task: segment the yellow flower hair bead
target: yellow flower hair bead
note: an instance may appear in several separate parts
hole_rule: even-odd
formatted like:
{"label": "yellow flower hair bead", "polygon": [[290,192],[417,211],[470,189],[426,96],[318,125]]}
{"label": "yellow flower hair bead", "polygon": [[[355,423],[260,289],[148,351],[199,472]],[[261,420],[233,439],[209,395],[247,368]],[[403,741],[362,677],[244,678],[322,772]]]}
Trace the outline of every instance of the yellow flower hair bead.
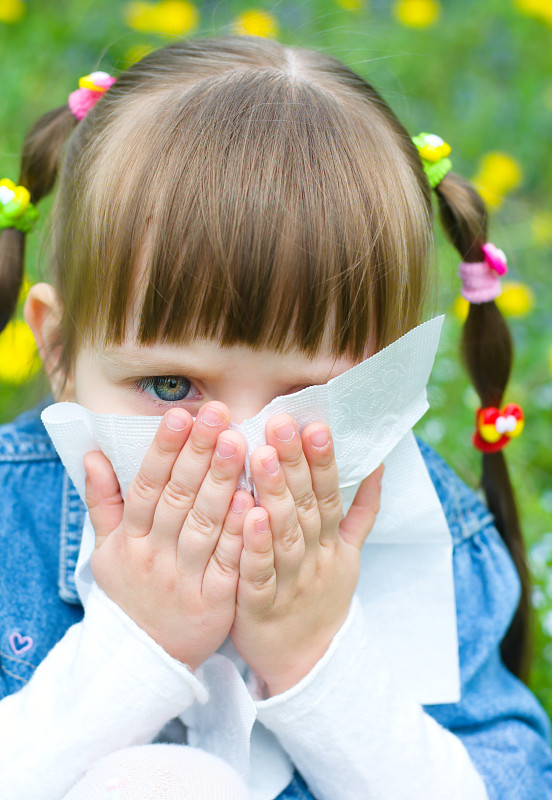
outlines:
{"label": "yellow flower hair bead", "polygon": [[435,188],[452,168],[452,162],[447,158],[451,151],[451,147],[440,137],[434,134],[426,133],[420,133],[412,139],[418,150],[423,166],[425,173],[432,188]]}
{"label": "yellow flower hair bead", "polygon": [[13,228],[17,229],[24,233],[30,232],[34,226],[39,213],[35,206],[30,202],[30,193],[25,187],[17,185],[9,179],[0,180],[0,229]]}

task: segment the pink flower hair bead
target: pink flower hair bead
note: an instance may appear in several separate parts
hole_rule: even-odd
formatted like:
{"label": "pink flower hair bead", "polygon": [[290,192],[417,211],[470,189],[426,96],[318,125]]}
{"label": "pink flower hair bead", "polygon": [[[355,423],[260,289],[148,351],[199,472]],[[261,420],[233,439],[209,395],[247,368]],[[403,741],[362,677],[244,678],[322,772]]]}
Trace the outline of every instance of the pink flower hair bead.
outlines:
{"label": "pink flower hair bead", "polygon": [[506,257],[504,252],[491,243],[487,243],[482,246],[482,249],[486,263],[500,276],[506,274],[508,270]]}
{"label": "pink flower hair bead", "polygon": [[79,89],[75,90],[69,95],[68,104],[71,111],[78,120],[82,120],[90,110],[108,89],[115,83],[116,79],[105,72],[98,71],[85,76],[81,77],[79,81]]}

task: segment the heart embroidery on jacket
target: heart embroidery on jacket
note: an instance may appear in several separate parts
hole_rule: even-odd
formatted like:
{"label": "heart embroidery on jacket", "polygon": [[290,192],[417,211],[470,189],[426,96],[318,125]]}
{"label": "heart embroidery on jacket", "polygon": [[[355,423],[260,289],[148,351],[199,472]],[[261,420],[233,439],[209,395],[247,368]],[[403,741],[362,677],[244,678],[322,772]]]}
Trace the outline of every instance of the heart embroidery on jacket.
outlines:
{"label": "heart embroidery on jacket", "polygon": [[9,635],[9,643],[15,655],[20,655],[31,649],[34,643],[33,639],[28,636],[22,636],[19,632],[15,631]]}

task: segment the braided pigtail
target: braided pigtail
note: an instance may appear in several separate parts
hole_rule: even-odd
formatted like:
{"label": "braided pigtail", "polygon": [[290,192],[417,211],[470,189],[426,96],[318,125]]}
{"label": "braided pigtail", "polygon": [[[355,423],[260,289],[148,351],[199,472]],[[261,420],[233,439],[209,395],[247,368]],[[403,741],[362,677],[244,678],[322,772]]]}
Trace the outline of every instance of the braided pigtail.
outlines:
{"label": "braided pigtail", "polygon": [[[449,171],[434,188],[438,198],[441,220],[448,238],[458,251],[462,259],[461,272],[465,282],[474,272],[485,275],[484,281],[495,281],[490,287],[486,284],[482,295],[480,283],[472,282],[470,295],[465,283],[463,293],[470,300],[469,311],[462,333],[462,357],[481,401],[478,419],[483,421],[477,430],[483,431],[485,421],[480,415],[486,411],[498,413],[510,374],[513,355],[512,341],[508,327],[494,300],[488,298],[499,293],[499,282],[496,273],[486,265],[490,263],[501,275],[506,269],[503,253],[487,243],[487,216],[485,203],[469,182]],[[503,661],[513,673],[524,680],[528,678],[531,648],[531,611],[529,591],[530,578],[514,493],[501,447],[507,440],[503,428],[495,422],[491,434],[485,441],[478,433],[474,437],[474,442],[483,452],[482,486],[496,525],[510,552],[521,580],[522,589],[519,606],[501,647]],[[509,415],[507,425],[511,431],[517,424],[516,419]],[[488,255],[499,254],[498,264],[488,260]],[[507,409],[520,409],[513,405]]]}
{"label": "braided pigtail", "polygon": [[78,121],[66,104],[47,113],[38,120],[28,133],[23,148],[18,186],[7,180],[0,181],[0,296],[0,332],[5,328],[15,311],[24,274],[25,236],[32,228],[38,214],[35,207],[40,200],[51,192],[55,184],[59,162],[64,143]]}

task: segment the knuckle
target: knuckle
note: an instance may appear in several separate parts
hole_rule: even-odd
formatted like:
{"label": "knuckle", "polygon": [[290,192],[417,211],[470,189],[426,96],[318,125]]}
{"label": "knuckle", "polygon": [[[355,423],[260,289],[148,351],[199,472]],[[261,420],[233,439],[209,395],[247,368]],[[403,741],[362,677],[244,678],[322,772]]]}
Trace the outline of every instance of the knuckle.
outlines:
{"label": "knuckle", "polygon": [[171,479],[167,483],[163,492],[163,498],[166,504],[171,508],[178,511],[187,510],[192,506],[195,496],[191,490],[178,483]]}
{"label": "knuckle", "polygon": [[186,520],[187,526],[191,529],[203,535],[210,534],[216,526],[216,524],[212,517],[205,511],[195,506],[192,506]]}
{"label": "knuckle", "polygon": [[296,506],[301,512],[303,516],[313,517],[318,515],[318,501],[313,491],[309,488],[308,490],[299,495],[296,499]]}
{"label": "knuckle", "polygon": [[343,502],[340,490],[337,488],[328,493],[317,502],[321,513],[342,513]]}
{"label": "knuckle", "polygon": [[165,462],[169,456],[172,460],[181,448],[181,443],[176,444],[173,440],[165,436],[160,435],[153,440],[153,452],[156,457],[164,461]]}
{"label": "knuckle", "polygon": [[265,591],[274,588],[275,578],[275,574],[272,562],[260,566],[251,577],[249,583],[253,589],[259,592]]}
{"label": "knuckle", "polygon": [[238,470],[234,470],[234,472],[230,472],[222,467],[213,464],[209,472],[209,478],[213,489],[218,490],[226,489],[229,483],[233,481]]}
{"label": "knuckle", "polygon": [[286,551],[295,550],[299,548],[304,552],[304,541],[303,532],[300,526],[296,523],[288,526],[284,529],[282,536],[280,538],[280,542]]}
{"label": "knuckle", "polygon": [[221,552],[217,549],[212,557],[213,565],[217,572],[224,578],[233,577],[236,575],[236,565],[226,553]]}
{"label": "knuckle", "polygon": [[328,475],[332,475],[336,469],[335,462],[332,455],[324,461],[317,462],[315,467],[316,473],[320,478],[325,479]]}
{"label": "knuckle", "polygon": [[215,445],[215,442],[204,439],[195,435],[190,438],[189,443],[190,456],[203,459],[207,455],[211,455]]}
{"label": "knuckle", "polygon": [[152,479],[142,472],[139,471],[130,486],[127,495],[127,501],[128,499],[128,494],[135,497],[140,500],[150,501],[156,497],[159,491],[159,488]]}
{"label": "knuckle", "polygon": [[297,449],[281,457],[281,460],[284,461],[287,466],[293,470],[298,470],[303,467],[304,459],[304,455],[302,449]]}
{"label": "knuckle", "polygon": [[291,506],[292,498],[285,480],[282,476],[281,479],[273,486],[268,488],[269,494],[277,500],[282,501],[288,501]]}

